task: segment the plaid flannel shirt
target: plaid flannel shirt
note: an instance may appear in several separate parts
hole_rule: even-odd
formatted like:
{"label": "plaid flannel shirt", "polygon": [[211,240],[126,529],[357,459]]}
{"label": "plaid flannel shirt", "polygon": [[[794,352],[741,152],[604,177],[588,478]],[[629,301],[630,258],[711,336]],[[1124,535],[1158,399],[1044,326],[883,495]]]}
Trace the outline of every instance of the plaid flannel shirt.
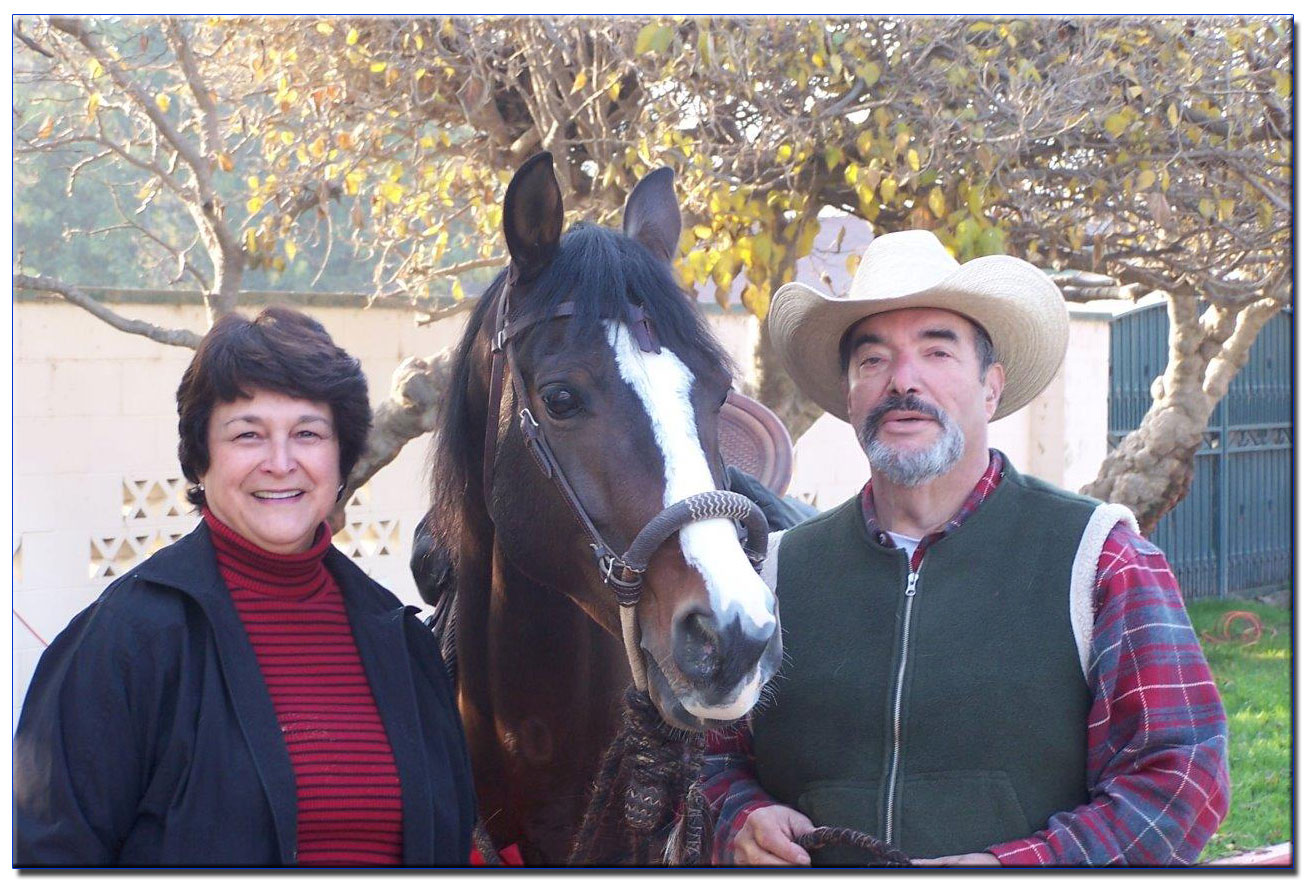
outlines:
{"label": "plaid flannel shirt", "polygon": [[[1110,532],[1098,561],[1088,679],[1093,698],[1086,724],[1088,804],[1053,815],[1043,829],[1023,838],[985,848],[1004,865],[1168,865],[1193,863],[1228,811],[1227,721],[1215,684],[1185,610],[1180,591],[1162,551],[1121,523]],[[712,861],[719,864],[733,864],[733,840],[752,810],[776,803],[753,778],[750,731],[746,723],[710,735],[703,788],[717,815]],[[917,568],[927,547],[960,525],[1002,481],[1003,456],[993,449],[987,471],[946,527],[922,539],[911,564]],[[885,546],[896,546],[876,520],[870,482],[862,490],[861,501],[870,536]]]}

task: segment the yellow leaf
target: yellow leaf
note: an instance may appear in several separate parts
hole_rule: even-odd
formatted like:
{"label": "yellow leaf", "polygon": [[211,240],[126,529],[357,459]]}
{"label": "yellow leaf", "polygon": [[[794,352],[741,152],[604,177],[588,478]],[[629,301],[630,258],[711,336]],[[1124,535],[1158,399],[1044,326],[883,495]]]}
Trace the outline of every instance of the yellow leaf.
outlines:
{"label": "yellow leaf", "polygon": [[749,284],[742,292],[740,298],[743,305],[748,311],[759,318],[764,317],[768,311],[770,298],[768,292],[760,286]]}
{"label": "yellow leaf", "polygon": [[389,202],[396,205],[401,202],[404,192],[403,186],[393,182],[385,182],[380,185],[378,189],[381,195]]}
{"label": "yellow leaf", "polygon": [[1116,113],[1106,118],[1104,122],[1104,127],[1108,133],[1113,137],[1119,136],[1127,127],[1129,122],[1127,116],[1122,113]]}
{"label": "yellow leaf", "polygon": [[577,73],[570,91],[571,94],[578,92],[585,87],[588,81],[588,76],[586,71],[582,70]]}
{"label": "yellow leaf", "polygon": [[907,149],[910,141],[910,136],[909,132],[903,131],[897,134],[894,143],[894,147],[895,153],[900,153]]}
{"label": "yellow leaf", "polygon": [[776,153],[777,160],[782,163],[788,161],[793,156],[793,147],[789,144],[781,144],[777,150]]}
{"label": "yellow leaf", "polygon": [[461,301],[466,297],[465,292],[459,280],[454,279],[451,289],[451,296],[456,301]]}
{"label": "yellow leaf", "polygon": [[1153,186],[1156,180],[1156,174],[1150,170],[1142,170],[1138,176],[1136,184],[1136,189],[1140,191],[1148,189]]}
{"label": "yellow leaf", "polygon": [[891,203],[896,194],[898,189],[897,181],[891,177],[887,177],[880,183],[879,190],[880,195],[885,203]]}
{"label": "yellow leaf", "polygon": [[849,253],[845,260],[845,267],[849,276],[854,276],[861,262],[862,256],[855,253]]}
{"label": "yellow leaf", "polygon": [[232,159],[227,153],[220,153],[217,158],[219,167],[223,172],[231,172],[235,166]]}
{"label": "yellow leaf", "polygon": [[165,93],[159,93],[155,98],[155,102],[158,108],[165,113],[169,110],[171,101],[170,96]]}
{"label": "yellow leaf", "polygon": [[1005,233],[998,228],[990,227],[983,230],[978,237],[977,248],[980,255],[990,255],[1005,254]]}
{"label": "yellow leaf", "polygon": [[845,166],[844,173],[844,179],[849,186],[855,186],[857,182],[860,168],[856,163],[850,163]]}
{"label": "yellow leaf", "polygon": [[943,193],[941,187],[934,187],[931,191],[928,197],[928,207],[935,217],[942,218],[946,212],[946,205]]}
{"label": "yellow leaf", "polygon": [[96,59],[91,59],[89,63],[89,69],[91,78],[94,79],[103,75],[104,70],[100,62]]}
{"label": "yellow leaf", "polygon": [[1219,220],[1228,220],[1233,216],[1236,206],[1235,200],[1231,199],[1221,199],[1218,204],[1218,216]]}
{"label": "yellow leaf", "polygon": [[664,52],[670,45],[672,34],[670,28],[654,23],[643,27],[636,37],[634,55],[640,55],[648,51],[659,52]]}
{"label": "yellow leaf", "polygon": [[869,159],[874,143],[874,134],[868,130],[864,130],[858,135],[856,141],[856,146],[859,153],[864,159]]}
{"label": "yellow leaf", "polygon": [[1198,206],[1198,210],[1201,215],[1208,220],[1214,216],[1216,209],[1214,202],[1207,198],[1200,200]]}
{"label": "yellow leaf", "polygon": [[287,240],[284,246],[287,258],[292,262],[295,258],[298,250],[297,246],[293,240]]}
{"label": "yellow leaf", "polygon": [[699,239],[704,240],[710,238],[712,234],[712,230],[709,226],[702,224],[698,224],[693,227],[693,234]]}
{"label": "yellow leaf", "polygon": [[37,133],[37,138],[46,138],[50,136],[54,127],[54,122],[52,116],[47,116],[41,126]]}
{"label": "yellow leaf", "polygon": [[346,194],[351,196],[357,194],[361,184],[365,178],[365,174],[359,170],[353,170],[346,174],[345,179],[345,188]]}
{"label": "yellow leaf", "polygon": [[1177,127],[1179,123],[1179,112],[1175,103],[1169,103],[1167,110],[1167,118],[1171,126]]}
{"label": "yellow leaf", "polygon": [[426,134],[419,139],[419,146],[424,149],[433,149],[436,143],[434,138]]}
{"label": "yellow leaf", "polygon": [[859,67],[858,72],[861,77],[865,82],[868,87],[873,86],[880,80],[881,72],[880,66],[873,62],[867,62]]}
{"label": "yellow leaf", "polygon": [[414,76],[415,80],[419,81],[427,75],[427,69],[421,68],[417,70]]}
{"label": "yellow leaf", "polygon": [[359,34],[357,30],[351,28],[346,38],[346,43],[351,46],[356,44],[359,38]]}
{"label": "yellow leaf", "polygon": [[89,98],[87,104],[87,116],[89,120],[94,120],[97,114],[102,98],[99,92],[94,92]]}
{"label": "yellow leaf", "polygon": [[260,179],[256,176],[250,176],[247,180],[247,185],[251,191],[257,191],[260,185]]}
{"label": "yellow leaf", "polygon": [[264,204],[262,198],[255,196],[249,199],[246,205],[248,212],[252,215],[256,214],[260,211]]}
{"label": "yellow leaf", "polygon": [[257,243],[256,234],[253,229],[246,229],[244,238],[245,251],[251,254],[257,252]]}
{"label": "yellow leaf", "polygon": [[920,163],[918,152],[914,148],[908,150],[906,158],[909,167],[914,171],[919,171]]}
{"label": "yellow leaf", "polygon": [[317,32],[324,35],[331,35],[334,31],[334,27],[329,21],[320,21],[315,27]]}
{"label": "yellow leaf", "polygon": [[1284,71],[1275,69],[1272,73],[1275,81],[1275,91],[1279,97],[1286,99],[1291,97],[1292,91],[1292,77]]}
{"label": "yellow leaf", "polygon": [[378,61],[370,64],[369,69],[371,73],[379,73],[384,71],[388,65],[383,61]]}

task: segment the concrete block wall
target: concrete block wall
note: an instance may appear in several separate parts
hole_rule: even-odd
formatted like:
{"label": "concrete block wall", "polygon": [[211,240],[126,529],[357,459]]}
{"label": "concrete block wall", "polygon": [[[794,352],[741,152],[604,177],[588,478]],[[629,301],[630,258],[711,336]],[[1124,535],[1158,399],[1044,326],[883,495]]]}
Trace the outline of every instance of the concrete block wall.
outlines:
{"label": "concrete block wall", "polygon": [[[116,577],[173,537],[189,531],[198,520],[182,497],[185,487],[177,460],[175,390],[194,352],[114,330],[81,309],[55,301],[22,300],[14,306],[13,545],[13,680],[14,724],[43,645],[51,640]],[[408,567],[413,532],[428,506],[430,436],[415,439],[346,504],[346,526],[336,535],[335,544],[408,604],[422,606]],[[458,342],[467,313],[422,328],[405,309],[314,306],[307,308],[342,347],[361,360],[373,405],[385,398],[394,369],[406,357],[432,355]],[[709,313],[708,321],[740,368],[748,368],[757,333],[757,322],[738,309]],[[130,303],[112,305],[119,313],[164,327],[202,330],[206,324],[201,304]]]}
{"label": "concrete block wall", "polygon": [[[179,495],[185,490],[176,457],[175,389],[193,352],[113,330],[83,310],[55,301],[20,301],[14,306],[13,547],[13,676],[15,721],[40,652],[78,611],[89,605],[112,580],[176,534],[188,531],[197,520]],[[1073,313],[1069,358],[1055,380],[1029,407],[992,425],[993,440],[1023,469],[1074,490],[1092,478],[1105,454],[1109,340],[1108,315]],[[334,538],[337,545],[408,604],[422,605],[408,570],[412,533],[428,506],[430,437],[414,440],[347,503],[345,528]],[[313,305],[309,310],[344,348],[361,360],[374,405],[386,395],[393,370],[405,357],[435,354],[459,340],[466,314],[419,328],[408,310]],[[792,493],[825,509],[842,501],[863,484],[869,470],[848,426],[826,415],[796,442]],[[759,331],[757,321],[736,306],[726,312],[707,309],[708,322],[741,372],[749,371]],[[114,304],[122,314],[167,327],[205,327],[202,305]]]}
{"label": "concrete block wall", "polygon": [[[13,546],[13,695],[15,720],[40,653],[76,613],[90,604],[112,580],[172,538],[189,531],[198,520],[182,497],[185,487],[177,460],[175,390],[193,352],[116,331],[82,310],[57,302],[28,300],[14,307]],[[414,441],[347,504],[346,525],[334,540],[368,572],[410,604],[421,604],[407,566],[413,530],[426,509],[428,437]],[[386,395],[393,369],[405,356],[433,354],[457,341],[466,315],[419,328],[405,309],[309,308],[339,344],[361,360],[374,404]],[[119,313],[162,326],[201,330],[206,326],[202,305],[112,304]]]}

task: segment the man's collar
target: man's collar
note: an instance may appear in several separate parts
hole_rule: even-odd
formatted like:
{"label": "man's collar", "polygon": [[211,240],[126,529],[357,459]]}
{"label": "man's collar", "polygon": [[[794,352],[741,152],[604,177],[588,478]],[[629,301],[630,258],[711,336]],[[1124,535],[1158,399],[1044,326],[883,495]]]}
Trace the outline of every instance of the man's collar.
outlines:
{"label": "man's collar", "polygon": [[[990,458],[988,467],[959,508],[939,531],[930,534],[927,538],[934,539],[955,530],[967,519],[1000,484],[1004,470],[1004,457],[997,449],[989,449]],[[861,493],[861,506],[868,533],[879,544],[890,547],[896,546],[891,538],[879,523],[874,505],[873,492],[873,477],[864,486]]]}

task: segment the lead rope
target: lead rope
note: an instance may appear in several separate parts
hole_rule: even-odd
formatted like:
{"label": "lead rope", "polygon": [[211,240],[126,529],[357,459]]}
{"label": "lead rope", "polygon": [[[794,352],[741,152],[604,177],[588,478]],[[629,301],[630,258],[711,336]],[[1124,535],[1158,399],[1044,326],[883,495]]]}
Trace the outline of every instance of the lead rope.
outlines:
{"label": "lead rope", "polygon": [[638,691],[646,694],[648,689],[646,667],[640,649],[640,633],[637,620],[637,606],[621,604],[619,608],[623,643],[632,675],[634,688]]}
{"label": "lead rope", "polygon": [[[617,865],[704,865],[704,847],[708,824],[709,807],[697,783],[702,769],[705,735],[678,730],[664,723],[647,693],[630,686],[623,697],[622,727],[603,757],[586,812],[566,863],[570,866]],[[664,833],[669,835],[663,846],[658,837]]]}
{"label": "lead rope", "polygon": [[473,845],[478,850],[484,866],[497,867],[505,866],[504,861],[494,845],[492,839],[485,828],[482,817],[477,815],[472,834]]}
{"label": "lead rope", "polygon": [[907,867],[912,866],[909,855],[887,843],[869,834],[849,828],[827,827],[819,827],[795,838],[794,841],[803,848],[809,851],[836,846],[854,847],[868,852],[871,856],[871,860],[862,866],[869,867]]}

